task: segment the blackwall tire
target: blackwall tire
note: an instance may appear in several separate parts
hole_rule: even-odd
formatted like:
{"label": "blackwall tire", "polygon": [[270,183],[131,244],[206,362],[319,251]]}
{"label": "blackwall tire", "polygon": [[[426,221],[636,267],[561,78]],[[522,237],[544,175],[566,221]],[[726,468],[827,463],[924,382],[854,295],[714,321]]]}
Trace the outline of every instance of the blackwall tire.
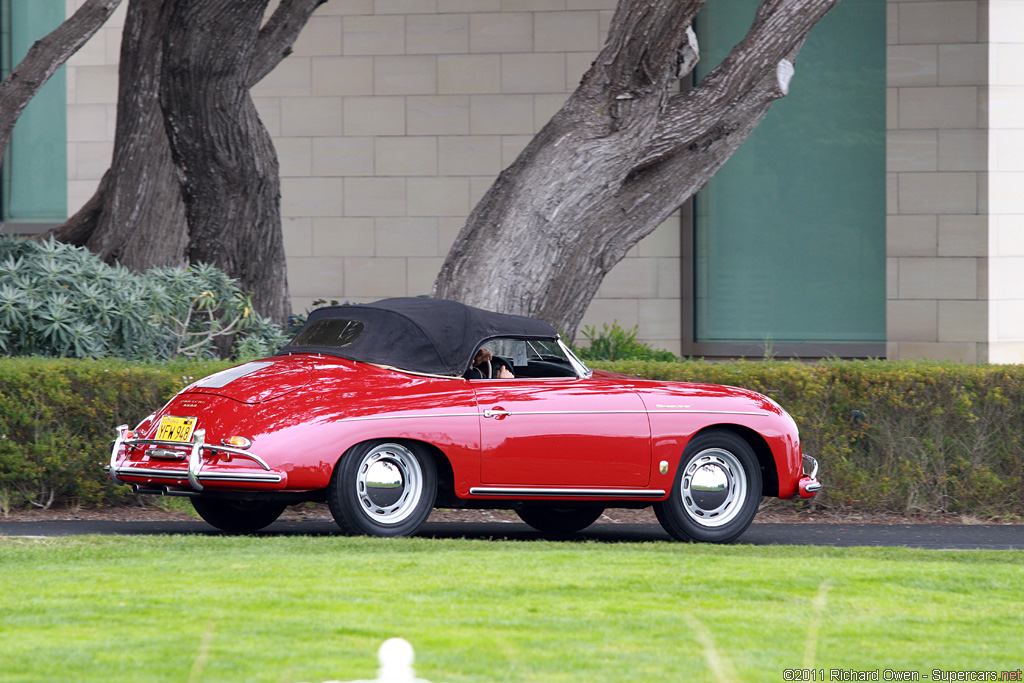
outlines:
{"label": "blackwall tire", "polygon": [[336,466],[328,488],[327,497],[330,510],[338,526],[348,534],[384,537],[407,536],[414,534],[429,517],[436,497],[437,481],[434,461],[420,445],[394,441],[376,441],[359,444],[348,450]]}
{"label": "blackwall tire", "polygon": [[277,520],[287,506],[283,503],[221,499],[211,499],[194,496],[191,501],[194,508],[203,520],[215,527],[231,533],[251,533],[264,528]]}
{"label": "blackwall tire", "polygon": [[761,499],[762,481],[760,465],[751,447],[743,438],[732,432],[724,431],[713,431],[700,434],[692,439],[685,450],[679,464],[670,496],[654,505],[656,516],[667,533],[679,540],[718,543],[731,543],[746,530],[756,514]]}
{"label": "blackwall tire", "polygon": [[523,503],[515,511],[522,521],[537,530],[545,533],[562,534],[574,533],[590,526],[603,514],[605,508],[586,506],[552,505],[536,503]]}

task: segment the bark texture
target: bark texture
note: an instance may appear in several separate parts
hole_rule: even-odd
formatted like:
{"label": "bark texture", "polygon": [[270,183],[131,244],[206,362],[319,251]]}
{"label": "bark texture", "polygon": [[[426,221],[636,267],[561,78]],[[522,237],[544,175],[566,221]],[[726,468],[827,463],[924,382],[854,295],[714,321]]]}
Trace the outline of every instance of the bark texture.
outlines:
{"label": "bark texture", "polygon": [[109,263],[118,263],[139,273],[153,267],[184,265],[188,235],[184,207],[159,104],[164,37],[173,0],[130,0],[122,37],[119,67],[119,91],[114,150],[111,165],[93,196],[75,215],[52,232],[58,240],[86,247]]}
{"label": "bark texture", "polygon": [[0,158],[5,152],[15,125],[25,107],[59,67],[93,36],[119,5],[122,0],[88,0],[75,13],[48,35],[33,44],[24,58],[0,85]]}
{"label": "bark texture", "polygon": [[[276,293],[270,289],[284,287],[284,281],[245,278],[245,255],[231,255],[221,260],[213,260],[200,244],[193,250],[191,242],[205,240],[204,233],[191,233],[179,173],[172,156],[161,105],[165,41],[174,27],[181,33],[196,31],[198,41],[227,39],[205,27],[174,26],[178,11],[192,12],[209,3],[192,0],[130,0],[120,57],[118,113],[113,161],[92,198],[69,220],[51,233],[59,240],[87,247],[109,263],[117,262],[138,272],[157,266],[185,265],[193,253],[200,253],[202,260],[236,268],[227,272],[254,291],[259,312],[282,320],[280,301],[288,299],[286,289]],[[292,45],[316,8],[327,0],[282,0],[259,32],[248,63],[236,60],[237,76],[250,89],[291,53]],[[250,202],[245,181],[227,201]],[[262,14],[248,13],[246,19],[252,22],[251,31],[257,30]],[[209,48],[229,52],[234,48],[220,42]],[[250,226],[239,222],[225,229],[244,231]],[[225,216],[245,216],[244,212],[227,211]],[[276,168],[276,161],[261,165]],[[181,170],[188,184],[187,168]]]}
{"label": "bark texture", "polygon": [[724,61],[695,86],[675,94],[672,87],[694,67],[699,53],[690,25],[705,0],[620,0],[605,44],[575,92],[477,204],[452,247],[434,285],[434,295],[502,312],[527,315],[545,320],[571,337],[606,274],[622,259],[630,248],[651,232],[709,180],[764,117],[772,101],[784,95],[789,82],[777,76],[780,62],[793,62],[810,29],[840,0],[763,0],[748,33]]}
{"label": "bark texture", "polygon": [[249,69],[248,84],[250,89],[267,75],[286,57],[290,55],[295,41],[315,10],[328,0],[281,0],[273,14],[260,31],[252,64]]}
{"label": "bark texture", "polygon": [[254,307],[274,319],[283,320],[290,312],[280,215],[279,163],[269,134],[261,122],[249,92],[249,76],[267,0],[240,3],[235,0],[175,0],[165,37],[160,102],[173,160],[178,170],[189,229],[186,257],[190,263],[211,263],[240,280],[243,289],[253,292]]}

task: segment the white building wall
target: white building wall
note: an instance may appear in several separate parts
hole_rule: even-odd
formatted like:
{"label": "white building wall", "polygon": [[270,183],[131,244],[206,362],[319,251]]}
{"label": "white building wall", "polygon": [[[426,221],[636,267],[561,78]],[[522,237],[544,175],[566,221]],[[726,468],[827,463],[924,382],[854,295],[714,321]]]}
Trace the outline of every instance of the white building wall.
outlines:
{"label": "white building wall", "polygon": [[[109,167],[112,156],[115,131],[118,81],[118,65],[122,31],[127,10],[127,0],[123,2],[107,22],[67,63],[68,210],[71,216],[93,195],[101,177]],[[86,0],[66,0],[66,10],[69,16]]]}
{"label": "white building wall", "polygon": [[1019,0],[991,0],[988,4],[989,39],[988,50],[988,231],[989,253],[988,287],[990,312],[988,324],[990,363],[1024,363],[1024,3]]}

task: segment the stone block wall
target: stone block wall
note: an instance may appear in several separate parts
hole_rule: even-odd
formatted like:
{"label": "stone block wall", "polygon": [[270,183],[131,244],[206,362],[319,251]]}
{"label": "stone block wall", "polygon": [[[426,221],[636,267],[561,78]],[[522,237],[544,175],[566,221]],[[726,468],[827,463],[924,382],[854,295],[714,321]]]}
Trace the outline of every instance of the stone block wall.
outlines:
{"label": "stone block wall", "polygon": [[[122,31],[127,10],[127,2],[123,2],[98,32],[70,59],[66,66],[67,76],[68,204],[69,215],[74,214],[93,194],[102,176],[110,166],[115,132],[118,83],[118,66]],[[84,4],[85,0],[65,0],[67,15],[71,14]]]}
{"label": "stone block wall", "polygon": [[931,2],[890,0],[888,4],[888,209],[887,232],[888,278],[888,358],[935,358],[974,362],[986,362],[988,351],[988,241],[985,209],[988,160],[986,106],[988,72],[986,2],[977,0],[951,0]]}

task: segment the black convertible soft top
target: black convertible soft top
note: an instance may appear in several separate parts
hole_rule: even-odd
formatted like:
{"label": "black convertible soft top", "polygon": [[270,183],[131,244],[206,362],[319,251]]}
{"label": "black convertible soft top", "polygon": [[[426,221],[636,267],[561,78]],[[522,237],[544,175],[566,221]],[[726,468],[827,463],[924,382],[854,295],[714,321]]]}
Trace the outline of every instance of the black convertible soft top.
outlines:
{"label": "black convertible soft top", "polygon": [[319,353],[363,362],[380,364],[420,373],[459,376],[467,370],[475,353],[485,341],[497,338],[532,340],[557,338],[557,331],[550,325],[527,317],[495,313],[448,300],[420,298],[392,298],[369,304],[323,307],[310,312],[304,327],[277,355],[296,353]]}

